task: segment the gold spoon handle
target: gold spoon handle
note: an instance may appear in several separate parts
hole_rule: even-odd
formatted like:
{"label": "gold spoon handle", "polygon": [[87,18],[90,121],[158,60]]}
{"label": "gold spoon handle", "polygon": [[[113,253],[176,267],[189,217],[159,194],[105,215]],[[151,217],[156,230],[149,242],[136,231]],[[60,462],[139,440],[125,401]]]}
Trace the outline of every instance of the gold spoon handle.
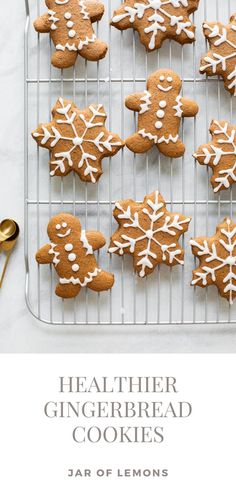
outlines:
{"label": "gold spoon handle", "polygon": [[12,249],[7,255],[4,267],[2,273],[0,281],[0,288],[1,290],[2,286],[5,276],[7,268],[12,252]]}

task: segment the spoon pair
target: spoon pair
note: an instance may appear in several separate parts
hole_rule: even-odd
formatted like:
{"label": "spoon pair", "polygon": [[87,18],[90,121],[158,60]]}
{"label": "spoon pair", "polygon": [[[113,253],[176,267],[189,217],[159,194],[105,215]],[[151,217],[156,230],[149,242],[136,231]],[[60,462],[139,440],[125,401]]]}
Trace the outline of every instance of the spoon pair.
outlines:
{"label": "spoon pair", "polygon": [[8,220],[3,220],[0,225],[0,250],[1,248],[8,253],[7,254],[7,255],[3,270],[0,279],[0,289],[2,286],[3,282],[6,272],[7,268],[12,252],[13,249],[17,241],[20,231],[18,224],[14,221],[10,219],[6,219]]}

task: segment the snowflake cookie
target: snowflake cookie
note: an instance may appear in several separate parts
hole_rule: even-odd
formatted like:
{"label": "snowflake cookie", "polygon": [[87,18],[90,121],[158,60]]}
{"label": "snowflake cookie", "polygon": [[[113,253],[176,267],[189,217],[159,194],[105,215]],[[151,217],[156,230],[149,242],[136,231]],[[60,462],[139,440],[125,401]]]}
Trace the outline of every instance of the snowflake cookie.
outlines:
{"label": "snowflake cookie", "polygon": [[111,289],[114,283],[114,276],[110,273],[104,271],[98,267],[94,252],[103,247],[106,243],[104,236],[99,232],[87,232],[81,229],[80,220],[72,215],[63,213],[53,217],[48,224],[48,235],[51,242],[40,249],[36,255],[36,261],[40,264],[53,264],[59,277],[59,283],[56,288],[56,295],[63,298],[72,298],[77,296],[83,287],[87,287],[92,290],[98,292]]}
{"label": "snowflake cookie", "polygon": [[203,288],[210,285],[216,285],[221,296],[226,299],[232,304],[233,300],[236,296],[236,224],[231,220],[226,218],[223,223],[217,226],[216,233],[212,238],[201,237],[190,241],[193,254],[200,259],[200,266],[193,271],[193,275],[192,286],[199,286]]}
{"label": "snowflake cookie", "polygon": [[236,126],[231,125],[226,121],[221,121],[213,120],[210,127],[210,132],[212,136],[212,141],[207,144],[200,146],[196,153],[193,155],[201,165],[209,165],[213,171],[213,175],[211,179],[212,186],[215,193],[228,188],[236,181]]}
{"label": "snowflake cookie", "polygon": [[119,225],[118,230],[112,235],[109,252],[119,254],[117,255],[130,254],[133,256],[134,271],[142,278],[152,273],[157,265],[163,262],[168,265],[172,266],[178,264],[183,264],[184,252],[178,242],[181,235],[188,230],[189,222],[192,220],[182,215],[171,213],[167,211],[165,201],[159,192],[155,191],[144,198],[144,202],[141,204],[130,199],[116,203],[113,215]]}
{"label": "snowflake cookie", "polygon": [[119,9],[114,12],[111,24],[121,30],[132,28],[138,32],[141,41],[148,51],[151,51],[159,48],[165,39],[173,39],[181,44],[190,43],[195,40],[195,28],[188,16],[198,9],[199,0],[126,0]]}
{"label": "snowflake cookie", "polygon": [[177,74],[171,70],[167,69],[161,69],[152,74],[149,78],[147,84],[147,90],[142,93],[138,93],[128,96],[125,103],[128,109],[138,112],[138,132],[131,136],[126,140],[126,144],[129,149],[135,153],[143,153],[148,151],[155,144],[161,153],[169,157],[179,157],[183,155],[185,151],[185,147],[179,136],[179,129],[182,117],[192,117],[196,115],[198,111],[198,106],[194,101],[181,97],[180,93],[182,86],[181,80]]}
{"label": "snowflake cookie", "polygon": [[201,63],[200,72],[205,73],[209,76],[217,75],[222,76],[226,90],[228,90],[232,95],[236,96],[236,14],[231,16],[229,25],[225,25],[220,22],[210,23],[204,23],[203,28],[204,35],[208,39],[210,46],[210,51],[202,58]]}
{"label": "snowflake cookie", "polygon": [[56,50],[52,57],[52,64],[56,67],[61,69],[70,67],[74,65],[77,59],[78,53],[84,58],[88,60],[95,61],[99,60],[105,57],[108,47],[104,42],[96,38],[92,25],[92,23],[100,20],[104,12],[104,6],[98,0],[44,0],[48,8],[48,12],[37,19],[34,24],[36,31],[40,33],[49,33],[55,46]]}
{"label": "snowflake cookie", "polygon": [[41,124],[32,134],[33,138],[37,141],[38,145],[50,150],[51,154],[50,168],[51,168],[50,176],[66,176],[73,170],[79,175],[82,181],[95,183],[100,177],[102,173],[102,168],[101,163],[103,158],[115,155],[124,144],[121,140],[118,135],[109,132],[104,125],[107,117],[104,109],[102,105],[91,105],[83,111],[77,108],[75,104],[69,100],[59,98],[52,112],[53,121],[47,124]]}

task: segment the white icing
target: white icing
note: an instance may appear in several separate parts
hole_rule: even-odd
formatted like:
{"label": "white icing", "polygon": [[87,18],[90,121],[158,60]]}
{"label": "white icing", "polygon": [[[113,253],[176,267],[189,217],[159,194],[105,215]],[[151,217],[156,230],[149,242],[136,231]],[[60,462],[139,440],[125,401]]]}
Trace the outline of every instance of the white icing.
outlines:
{"label": "white icing", "polygon": [[56,17],[56,12],[52,10],[48,10],[49,17],[49,21],[51,21],[51,30],[56,30],[57,28],[56,24],[59,20],[60,19]]}
{"label": "white icing", "polygon": [[76,51],[76,52],[78,51],[75,45],[76,44],[72,44],[72,45],[67,42],[65,45],[57,44],[56,46],[56,50],[61,51],[65,51],[67,49],[70,51]]}
{"label": "white icing", "polygon": [[90,39],[87,35],[86,38],[84,40],[80,40],[78,47],[78,49],[79,51],[83,49],[83,47],[89,45],[89,43],[92,43],[96,41],[96,39],[97,39],[95,34],[94,33]]}
{"label": "white icing", "polygon": [[81,231],[81,235],[80,239],[83,245],[83,248],[86,249],[86,256],[90,254],[93,254],[93,249],[91,245],[89,243],[86,235],[86,231],[84,230]]}
{"label": "white icing", "polygon": [[62,233],[57,234],[57,237],[62,238],[68,237],[71,233],[71,229],[69,228],[65,234],[60,234]]}
{"label": "white icing", "polygon": [[56,230],[60,230],[61,229],[61,225],[59,224],[56,225]]}
{"label": "white icing", "polygon": [[64,15],[64,18],[67,20],[71,19],[72,15],[70,12],[66,12]]}
{"label": "white icing", "polygon": [[155,126],[157,129],[161,129],[163,127],[163,123],[159,121],[158,120],[155,124]]}
{"label": "white icing", "polygon": [[72,271],[74,272],[78,272],[80,267],[79,266],[78,264],[74,264],[73,266],[72,264]]}
{"label": "white icing", "polygon": [[[67,161],[70,167],[74,165],[72,154],[75,149],[79,147],[81,154],[81,158],[77,165],[79,169],[84,167],[83,173],[85,177],[89,175],[93,184],[96,180],[94,174],[98,172],[95,163],[99,158],[94,154],[86,150],[91,150],[91,145],[102,154],[106,151],[112,152],[114,147],[123,145],[121,142],[113,141],[113,135],[108,132],[98,131],[104,125],[101,121],[97,122],[97,116],[105,120],[106,114],[101,111],[102,105],[95,106],[91,105],[89,108],[91,112],[91,117],[87,121],[83,113],[79,114],[72,112],[72,104],[65,104],[63,98],[59,98],[60,107],[56,109],[61,118],[56,121],[58,126],[68,124],[74,137],[68,137],[65,133],[65,131],[61,134],[58,129],[52,126],[53,135],[44,127],[42,127],[43,133],[34,133],[34,137],[42,137],[41,144],[49,144],[49,149],[55,147],[61,140],[71,144],[71,148],[64,152],[55,153],[55,160],[50,163],[56,167],[49,173],[53,177],[58,169],[63,173],[65,172],[65,162]],[[80,128],[82,120],[85,128],[79,137],[77,127],[74,122],[76,115],[80,122]],[[98,129],[95,138],[93,133],[90,138],[90,129]],[[51,138],[51,143],[48,142]]]}
{"label": "white icing", "polygon": [[70,38],[74,38],[76,35],[76,31],[74,30],[70,30],[68,33],[68,34]]}
{"label": "white icing", "polygon": [[[210,31],[209,37],[213,46],[217,47],[223,45],[222,53],[216,52],[212,52],[213,58],[207,55],[204,60],[207,64],[200,67],[200,71],[204,72],[211,67],[213,74],[219,73],[222,75],[222,71],[226,72],[228,67],[228,60],[232,66],[232,59],[234,59],[234,68],[226,78],[226,74],[222,77],[227,81],[230,81],[227,86],[230,91],[234,88],[234,96],[236,96],[236,44],[228,38],[228,33],[226,27],[222,27],[216,24],[212,27],[205,23],[203,27]],[[230,24],[231,29],[235,31],[236,27],[234,24]],[[226,53],[224,55],[224,48],[226,49]],[[211,40],[215,37],[215,41]]]}
{"label": "white icing", "polygon": [[53,263],[56,267],[60,262],[60,258],[59,260],[60,253],[54,249],[58,246],[57,245],[53,243],[52,242],[50,246],[49,254],[53,254],[54,256],[53,261]]}
{"label": "white icing", "polygon": [[70,262],[74,262],[75,261],[77,257],[75,253],[71,253],[68,255],[68,259]]}
{"label": "white icing", "polygon": [[168,76],[167,79],[167,81],[171,83],[172,81],[173,83],[173,78],[170,76]]}
{"label": "white icing", "polygon": [[74,22],[72,21],[68,21],[66,24],[68,28],[72,28],[74,26]]}
{"label": "white icing", "polygon": [[173,88],[172,86],[165,87],[159,84],[157,86],[160,91],[167,92],[171,91]]}
{"label": "white icing", "polygon": [[55,3],[59,5],[63,5],[69,3],[70,0],[55,0]]}
{"label": "white icing", "polygon": [[159,79],[162,83],[165,79],[165,76],[163,75],[162,76],[161,75]]}
{"label": "white icing", "polygon": [[[220,136],[218,139],[216,144],[210,143],[210,150],[206,147],[202,147],[202,153],[195,153],[194,156],[196,159],[200,158],[204,158],[204,164],[214,166],[212,167],[218,166],[222,163],[222,170],[220,167],[217,175],[218,175],[215,179],[217,186],[214,187],[214,192],[216,193],[223,189],[228,189],[233,181],[236,182],[236,127],[229,129],[230,125],[226,122],[224,125],[219,122],[215,119],[214,123],[216,127],[213,132],[213,136]],[[228,157],[226,170],[223,166],[224,160],[225,162],[225,157]],[[222,140],[222,134],[225,137]],[[227,148],[225,151],[225,144]]]}
{"label": "white icing", "polygon": [[182,103],[182,99],[180,95],[179,94],[176,98],[176,105],[174,106],[173,107],[174,110],[176,110],[175,116],[179,117],[180,118],[182,117],[183,113],[182,108],[183,104]]}
{"label": "white icing", "polygon": [[90,283],[94,280],[93,279],[97,277],[100,272],[101,274],[101,269],[95,268],[96,269],[92,272],[88,272],[87,276],[85,277],[83,281],[82,281],[78,278],[70,277],[69,279],[65,278],[60,278],[60,284],[65,285],[70,285],[68,284],[76,285],[80,285],[81,287],[85,287]]}
{"label": "white icing", "polygon": [[157,117],[162,119],[163,117],[164,119],[165,114],[166,113],[162,110],[158,110],[156,113]]}
{"label": "white icing", "polygon": [[168,103],[164,100],[163,100],[159,102],[159,107],[163,109],[164,108],[166,108],[167,104]]}
{"label": "white icing", "polygon": [[68,226],[66,222],[63,222],[62,225],[63,228],[66,228]]}
{"label": "white icing", "polygon": [[[139,212],[132,214],[130,205],[125,210],[120,202],[115,204],[116,208],[121,212],[116,216],[120,219],[126,220],[126,223],[122,223],[122,229],[126,228],[130,230],[129,235],[121,233],[121,241],[113,240],[114,246],[109,248],[110,253],[118,252],[120,255],[124,255],[124,249],[128,249],[132,255],[136,251],[140,259],[137,263],[137,267],[141,266],[140,277],[147,275],[146,268],[150,269],[154,268],[153,261],[157,259],[157,253],[152,249],[158,247],[161,251],[163,261],[166,261],[168,256],[168,261],[172,264],[174,260],[179,264],[183,264],[183,260],[178,257],[182,252],[177,243],[170,242],[169,244],[163,244],[163,233],[169,234],[173,238],[177,236],[177,232],[183,231],[182,225],[190,222],[190,218],[185,218],[181,221],[178,214],[170,216],[164,212],[164,203],[160,202],[159,197],[159,192],[156,190],[154,202],[149,198],[146,205],[150,208],[145,207]],[[139,220],[140,215],[145,216],[147,228],[142,227]],[[131,227],[136,228],[135,237],[130,236],[132,231]],[[141,251],[138,251],[139,242],[141,245]],[[139,230],[139,237],[136,236]],[[143,248],[145,243],[145,250]]]}
{"label": "white icing", "polygon": [[[215,284],[220,277],[220,283],[224,283],[224,293],[229,295],[229,301],[231,305],[236,292],[236,274],[233,270],[233,267],[236,267],[236,225],[229,219],[226,220],[227,226],[227,231],[223,227],[220,231],[222,235],[222,238],[216,238],[215,242],[209,244],[210,239],[205,239],[200,242],[193,240],[190,241],[191,246],[198,248],[197,256],[200,257],[204,256],[204,261],[200,267],[203,272],[196,272],[195,277],[192,282],[192,286],[198,284],[199,282],[206,286],[209,279]],[[219,255],[217,250],[220,246],[224,248],[225,256]],[[210,268],[209,264],[214,262],[214,266]],[[226,270],[229,271],[225,277]],[[216,276],[218,272],[218,278]]]}
{"label": "white icing", "polygon": [[151,93],[149,91],[145,91],[145,95],[141,97],[141,101],[144,102],[140,104],[140,109],[139,114],[141,114],[145,113],[150,109],[151,103]]}
{"label": "white icing", "polygon": [[85,20],[87,19],[88,21],[89,17],[89,14],[87,10],[86,5],[84,0],[79,0],[79,3],[78,1],[80,8],[81,6],[81,14],[83,15],[83,19]]}
{"label": "white icing", "polygon": [[164,142],[164,143],[168,144],[171,142],[175,143],[178,141],[179,137],[179,135],[173,136],[170,133],[168,137],[164,136],[161,136],[159,139],[156,135],[152,135],[150,132],[146,132],[145,129],[143,129],[138,132],[141,136],[145,138],[147,137],[150,141],[154,141],[155,144],[160,144]]}
{"label": "white icing", "polygon": [[73,249],[73,244],[69,243],[65,245],[65,251],[68,252],[72,251]]}
{"label": "white icing", "polygon": [[158,32],[165,33],[167,29],[165,25],[167,19],[170,27],[175,27],[175,31],[177,36],[183,33],[190,39],[194,39],[194,33],[189,29],[192,25],[188,19],[185,23],[182,15],[177,16],[170,13],[168,7],[169,5],[171,13],[173,7],[177,10],[181,7],[188,7],[188,0],[166,0],[163,2],[160,0],[148,0],[144,3],[139,2],[135,3],[133,7],[124,5],[123,9],[125,13],[121,14],[115,15],[112,20],[113,23],[118,23],[127,17],[131,25],[135,22],[137,23],[144,18],[147,22],[148,26],[144,28],[144,33],[150,34],[149,49],[151,50],[155,49]]}

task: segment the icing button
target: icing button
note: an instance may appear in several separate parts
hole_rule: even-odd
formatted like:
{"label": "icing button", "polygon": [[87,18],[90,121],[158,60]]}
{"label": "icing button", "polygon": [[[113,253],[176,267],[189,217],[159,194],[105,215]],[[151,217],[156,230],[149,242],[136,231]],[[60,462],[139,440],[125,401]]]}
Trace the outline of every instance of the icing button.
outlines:
{"label": "icing button", "polygon": [[72,271],[74,272],[78,272],[79,270],[79,265],[78,264],[74,264],[72,267]]}
{"label": "icing button", "polygon": [[70,18],[71,20],[72,14],[68,12],[67,12],[64,14],[65,19],[69,20]]}
{"label": "icing button", "polygon": [[68,255],[68,259],[70,262],[74,262],[76,259],[76,254],[75,253],[71,253]]}
{"label": "icing button", "polygon": [[159,79],[161,79],[159,80],[163,82],[165,79],[166,78],[162,75],[162,77],[161,75]]}
{"label": "icing button", "polygon": [[61,229],[61,225],[59,224],[56,225],[56,230],[60,230]]}
{"label": "icing button", "polygon": [[164,100],[163,100],[159,102],[159,107],[161,108],[165,108],[167,106],[167,102]]}
{"label": "icing button", "polygon": [[74,38],[76,34],[76,31],[74,30],[70,30],[68,34],[70,38]]}
{"label": "icing button", "polygon": [[161,129],[163,126],[162,122],[159,122],[159,121],[155,123],[155,127],[158,129]]}
{"label": "icing button", "polygon": [[73,140],[73,145],[78,146],[82,144],[83,140],[83,139],[79,137],[75,137]]}
{"label": "icing button", "polygon": [[74,26],[74,22],[70,21],[67,22],[67,27],[70,28],[72,28]]}
{"label": "icing button", "polygon": [[162,118],[160,119],[164,118],[165,114],[166,113],[162,110],[158,110],[156,114],[158,118]]}
{"label": "icing button", "polygon": [[65,247],[65,251],[68,252],[72,251],[73,249],[73,245],[71,244],[66,244]]}
{"label": "icing button", "polygon": [[148,239],[152,239],[153,237],[153,232],[151,229],[146,231],[146,236]]}

